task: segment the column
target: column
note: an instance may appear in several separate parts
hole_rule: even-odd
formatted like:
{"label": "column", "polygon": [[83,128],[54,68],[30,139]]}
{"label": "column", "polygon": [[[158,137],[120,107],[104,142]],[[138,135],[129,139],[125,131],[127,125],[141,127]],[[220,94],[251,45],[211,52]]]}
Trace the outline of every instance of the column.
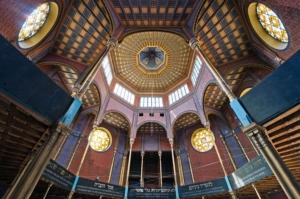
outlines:
{"label": "column", "polygon": [[12,191],[11,189],[12,192],[6,196],[7,199],[9,198],[20,199],[29,198],[36,185],[40,178],[46,166],[49,161],[55,147],[58,141],[61,137],[62,136],[66,136],[70,131],[70,130],[64,123],[60,122],[59,121],[50,131],[51,133],[46,142],[32,161],[28,168],[20,180],[18,184]]}
{"label": "column", "polygon": [[74,159],[75,155],[77,152],[79,146],[83,137],[84,136],[80,135],[79,136],[78,140],[75,146],[71,156],[66,167],[66,168],[68,171]]}
{"label": "column", "polygon": [[[235,138],[238,143],[238,144],[242,151],[244,155],[247,160],[247,162],[250,162],[250,160],[240,141],[237,136],[235,132],[233,130],[233,134]],[[254,183],[251,184],[257,195],[258,199],[261,199],[261,197]],[[252,146],[255,148],[257,147]]]}
{"label": "column", "polygon": [[[77,183],[78,177],[79,179],[79,174],[81,169],[86,156],[87,152],[88,151],[91,140],[89,140],[87,144],[84,152],[82,157],[78,168],[75,175],[76,175],[76,178],[71,191],[69,193],[67,197],[67,199],[71,199],[72,197],[75,192],[75,188]],[[91,133],[96,130],[96,126],[94,126],[93,131],[92,129]]]}
{"label": "column", "polygon": [[[229,150],[226,142],[223,136],[221,135],[220,134],[220,138],[224,146],[227,153],[234,168],[234,170],[237,170],[237,167],[235,162],[232,157],[232,156]],[[220,132],[220,129],[219,130]]]}
{"label": "column", "polygon": [[141,167],[140,182],[140,187],[144,187],[144,183],[143,170],[144,155],[144,152],[142,152],[141,155]]}
{"label": "column", "polygon": [[116,156],[116,152],[117,148],[116,150],[115,148],[112,161],[111,165],[110,170],[108,181],[109,184],[111,180],[111,178],[112,172],[114,164],[115,156]]}
{"label": "column", "polygon": [[[219,161],[221,165],[222,169],[223,170],[226,181],[227,182],[228,180],[227,175],[228,175],[226,171],[221,157],[218,150],[216,143],[214,143],[214,145]],[[235,193],[232,189],[229,182],[227,184],[229,188],[229,192],[231,196],[232,199],[237,199],[237,197]]]}
{"label": "column", "polygon": [[124,177],[125,167],[126,163],[127,155],[124,154],[122,160],[121,174],[119,180],[119,185],[122,186],[123,185]]}
{"label": "column", "polygon": [[115,49],[118,45],[118,41],[116,38],[112,37],[108,39],[107,43],[107,47],[106,49],[98,61],[94,66],[88,73],[85,77],[80,77],[79,81],[77,82],[76,82],[75,86],[72,91],[72,97],[76,97],[77,98],[81,101],[82,98],[85,93],[98,72],[101,66],[102,61],[107,54],[108,54],[110,50]]}
{"label": "column", "polygon": [[176,195],[176,199],[179,199],[178,187],[177,183],[176,170],[174,157],[173,144],[173,140],[171,137],[169,140],[171,147],[172,162],[173,166],[174,178],[175,189]]}
{"label": "column", "polygon": [[127,172],[126,179],[125,192],[124,199],[127,199],[128,195],[129,178],[130,170],[131,157],[132,151],[132,146],[134,142],[134,138],[130,138],[130,143],[129,156],[128,163]]}
{"label": "column", "polygon": [[159,156],[159,160],[160,174],[159,181],[160,179],[159,183],[160,181],[160,187],[162,188],[163,187],[162,174],[162,162],[161,161],[162,153],[160,150],[158,154]]}
{"label": "column", "polygon": [[229,99],[231,107],[234,111],[237,116],[244,127],[248,126],[252,121],[251,118],[246,112],[235,95],[233,93],[223,78],[215,68],[212,64],[205,56],[202,52],[199,46],[201,44],[200,43],[197,38],[196,39],[195,37],[191,39],[189,43],[192,49],[197,50],[198,52],[202,57],[202,59],[205,63],[207,67],[210,71],[220,87],[227,96]]}
{"label": "column", "polygon": [[183,185],[185,185],[184,177],[183,173],[182,166],[181,158],[179,153],[176,154],[177,160],[179,174],[180,182],[181,187]]}
{"label": "column", "polygon": [[49,183],[48,187],[44,195],[43,199],[46,199],[48,193],[53,184],[53,182],[52,182],[50,183]]}
{"label": "column", "polygon": [[190,156],[189,152],[186,152],[188,159],[189,166],[192,179],[192,183],[194,183],[194,179],[193,170],[190,158]]}
{"label": "column", "polygon": [[292,174],[282,160],[279,155],[270,142],[265,134],[265,129],[254,122],[242,130],[247,134],[247,136],[251,138],[254,144],[256,145],[260,152],[264,157],[277,179],[284,191],[288,198],[300,198],[300,187],[299,185]]}

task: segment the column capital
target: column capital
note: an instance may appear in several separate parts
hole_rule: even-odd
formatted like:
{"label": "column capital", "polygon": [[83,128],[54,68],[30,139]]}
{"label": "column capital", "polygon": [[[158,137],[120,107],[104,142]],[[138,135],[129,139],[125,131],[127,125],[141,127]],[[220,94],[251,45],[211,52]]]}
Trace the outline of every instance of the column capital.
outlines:
{"label": "column capital", "polygon": [[250,137],[254,135],[256,135],[260,133],[264,133],[265,132],[265,128],[261,126],[254,122],[251,123],[251,124],[244,128],[242,128],[243,132],[248,136]]}
{"label": "column capital", "polygon": [[169,142],[172,147],[173,147],[173,138],[169,138]]}
{"label": "column capital", "polygon": [[135,139],[134,138],[130,138],[130,146],[132,146],[134,142]]}
{"label": "column capital", "polygon": [[107,42],[107,47],[111,50],[112,50],[118,47],[119,44],[117,39],[113,37],[110,37]]}
{"label": "column capital", "polygon": [[200,42],[197,37],[192,37],[194,38],[190,39],[189,43],[190,47],[194,50],[196,50],[198,44],[199,46],[200,44]]}

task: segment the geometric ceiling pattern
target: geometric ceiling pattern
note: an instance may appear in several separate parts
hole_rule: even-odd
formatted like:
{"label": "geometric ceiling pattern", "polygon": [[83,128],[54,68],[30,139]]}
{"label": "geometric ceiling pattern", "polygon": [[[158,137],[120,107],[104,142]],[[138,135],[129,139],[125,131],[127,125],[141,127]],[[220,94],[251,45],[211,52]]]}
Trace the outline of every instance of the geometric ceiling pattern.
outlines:
{"label": "geometric ceiling pattern", "polygon": [[177,132],[178,131],[188,127],[192,126],[196,124],[201,123],[199,116],[194,113],[186,113],[182,115],[176,120],[176,122],[174,124],[174,128]]}
{"label": "geometric ceiling pattern", "polygon": [[186,22],[194,7],[197,1],[193,0],[174,0],[170,1],[146,0],[113,0],[109,1],[112,7],[119,18],[121,22],[124,26],[183,26]]}
{"label": "geometric ceiling pattern", "polygon": [[234,0],[205,0],[202,5],[198,13],[198,15],[194,25],[194,32],[197,36],[200,42],[200,47],[201,49],[214,66],[218,66],[227,63],[250,56],[255,54],[252,47],[241,17],[238,10],[235,5]]}
{"label": "geometric ceiling pattern", "polygon": [[97,106],[101,104],[100,101],[100,94],[97,87],[94,83],[91,83],[89,87],[82,98],[82,109],[85,109],[90,108],[94,106]]}
{"label": "geometric ceiling pattern", "polygon": [[149,122],[144,124],[136,131],[139,133],[152,133],[150,134],[155,133],[153,134],[158,133],[166,133],[166,132],[165,128],[161,125],[157,123]]}
{"label": "geometric ceiling pattern", "polygon": [[235,89],[236,88],[241,84],[247,73],[248,69],[247,67],[238,67],[236,68],[235,68],[228,73],[226,77],[226,81],[230,86],[231,90],[234,91]]}
{"label": "geometric ceiling pattern", "polygon": [[224,105],[228,103],[228,99],[225,93],[221,90],[217,84],[211,83],[206,89],[204,95],[204,105],[211,108],[219,110],[221,110]]}
{"label": "geometric ceiling pattern", "polygon": [[[115,68],[115,75],[137,91],[150,92],[154,90],[157,92],[164,92],[178,82],[187,77],[189,69],[189,59],[191,50],[188,44],[183,38],[176,34],[166,32],[152,31],[135,33],[134,33],[124,38],[121,44],[116,48],[112,54],[113,61]],[[139,63],[139,53],[146,47],[158,47],[164,51],[166,60],[160,68],[156,70],[148,70]]]}
{"label": "geometric ceiling pattern", "polygon": [[58,33],[57,37],[51,52],[57,55],[88,66],[92,66],[98,59],[105,50],[107,41],[112,33],[113,29],[111,20],[103,1],[88,0],[82,1],[78,0],[74,0],[70,6],[67,14],[66,14],[60,30]]}
{"label": "geometric ceiling pattern", "polygon": [[103,119],[104,122],[113,126],[120,129],[127,131],[129,131],[129,123],[127,119],[122,115],[116,112],[110,112],[106,114]]}

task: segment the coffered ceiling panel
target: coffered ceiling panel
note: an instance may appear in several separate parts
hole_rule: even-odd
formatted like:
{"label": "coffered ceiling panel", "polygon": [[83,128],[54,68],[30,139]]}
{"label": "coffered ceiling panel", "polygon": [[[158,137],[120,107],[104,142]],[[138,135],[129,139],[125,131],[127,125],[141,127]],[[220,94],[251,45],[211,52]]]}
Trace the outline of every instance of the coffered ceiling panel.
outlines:
{"label": "coffered ceiling panel", "polygon": [[204,105],[211,108],[219,110],[228,102],[228,99],[226,95],[218,86],[219,85],[214,84],[210,84],[207,88],[204,94]]}
{"label": "coffered ceiling panel", "polygon": [[[184,79],[188,75],[191,49],[188,44],[183,38],[176,34],[165,32],[152,31],[150,32],[144,32],[131,34],[125,38],[118,48],[113,51],[112,55],[115,68],[115,72],[116,76],[125,82],[130,86],[138,91],[152,92],[151,91],[161,92],[165,91],[175,84]],[[140,54],[146,47],[157,47],[163,51],[165,60],[162,66],[155,70],[151,69],[147,70],[139,61]],[[155,55],[156,51],[147,51],[150,57]]]}
{"label": "coffered ceiling panel", "polygon": [[113,126],[117,128],[124,129],[122,130],[128,131],[130,126],[129,127],[129,123],[127,119],[122,115],[118,113],[114,112],[109,112],[111,113],[107,113],[104,117],[103,120],[104,122]]}
{"label": "coffered ceiling panel", "polygon": [[255,53],[253,50],[252,46],[241,17],[239,13],[238,9],[233,0],[205,0],[199,12],[197,18],[194,25],[194,31],[200,41],[201,49],[212,63],[217,66],[252,55]]}
{"label": "coffered ceiling panel", "polygon": [[137,132],[140,133],[166,133],[166,131],[164,127],[157,123],[150,122],[148,123],[143,124],[141,127],[140,126]]}
{"label": "coffered ceiling panel", "polygon": [[176,120],[176,122],[174,124],[174,129],[177,131],[194,125],[200,123],[200,119],[199,116],[194,113],[186,113],[182,115]]}
{"label": "coffered ceiling panel", "polygon": [[94,83],[93,83],[89,86],[88,90],[85,93],[82,99],[82,108],[85,109],[95,106],[101,105],[100,104],[100,94],[98,90],[98,89]]}
{"label": "coffered ceiling panel", "polygon": [[113,30],[111,21],[108,13],[102,0],[98,1],[94,0],[86,0],[82,1],[78,0],[74,0],[70,7],[69,11],[65,16],[63,23],[59,32],[55,43],[52,49],[52,53],[60,56],[80,63],[89,66],[93,65],[104,51],[106,48],[106,44]]}
{"label": "coffered ceiling panel", "polygon": [[197,4],[195,0],[113,0],[110,1],[111,5],[121,21],[124,26],[183,26],[186,22],[189,16],[192,12],[193,7]]}

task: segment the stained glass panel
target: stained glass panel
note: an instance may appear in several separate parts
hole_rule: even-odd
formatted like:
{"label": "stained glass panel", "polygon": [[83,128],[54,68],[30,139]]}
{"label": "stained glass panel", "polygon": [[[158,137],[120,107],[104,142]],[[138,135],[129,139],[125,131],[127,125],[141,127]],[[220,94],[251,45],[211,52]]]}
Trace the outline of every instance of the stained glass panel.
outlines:
{"label": "stained glass panel", "polygon": [[205,128],[202,128],[195,130],[193,134],[192,133],[191,142],[194,149],[200,152],[205,152],[210,150],[214,146],[215,140],[215,139],[214,135],[211,130]]}
{"label": "stained glass panel", "polygon": [[89,136],[89,142],[92,149],[99,152],[103,152],[109,149],[110,145],[111,145],[112,139],[110,133],[106,130],[102,128],[97,129],[93,130]]}
{"label": "stained glass panel", "polygon": [[259,3],[257,5],[257,14],[260,22],[263,27],[271,36],[280,41],[284,42],[288,42],[288,36],[286,31],[281,21],[275,13],[268,7],[263,4]]}

